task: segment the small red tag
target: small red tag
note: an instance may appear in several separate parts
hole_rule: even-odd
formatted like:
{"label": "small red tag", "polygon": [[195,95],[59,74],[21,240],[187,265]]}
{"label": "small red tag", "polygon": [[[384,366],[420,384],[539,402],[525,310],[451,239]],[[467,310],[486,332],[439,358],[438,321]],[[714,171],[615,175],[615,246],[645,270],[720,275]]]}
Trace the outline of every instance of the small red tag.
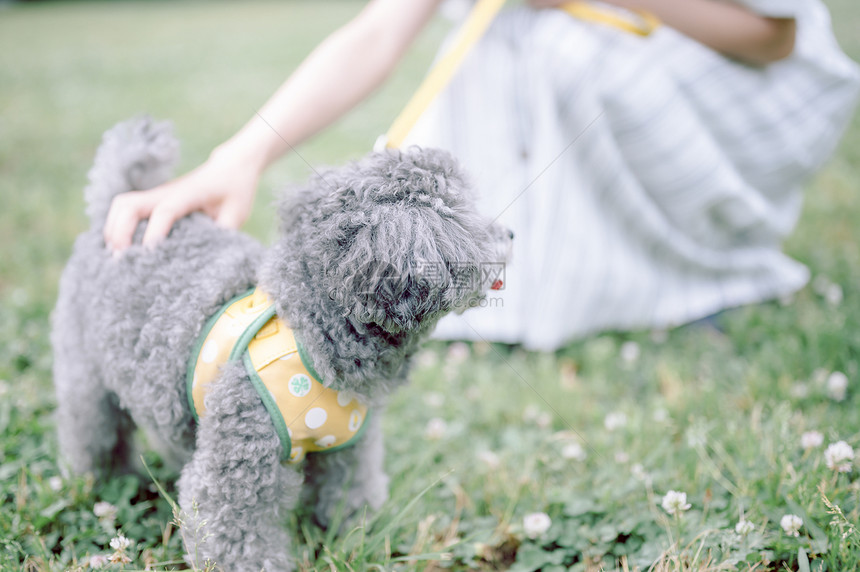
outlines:
{"label": "small red tag", "polygon": [[501,290],[503,286],[503,281],[500,279],[496,279],[493,283],[491,287],[492,290]]}

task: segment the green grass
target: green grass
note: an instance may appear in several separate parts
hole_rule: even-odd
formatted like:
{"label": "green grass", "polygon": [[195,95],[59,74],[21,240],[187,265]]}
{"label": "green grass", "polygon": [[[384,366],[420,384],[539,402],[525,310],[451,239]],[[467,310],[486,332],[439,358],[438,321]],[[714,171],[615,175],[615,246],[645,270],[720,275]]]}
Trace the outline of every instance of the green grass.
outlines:
{"label": "green grass", "polygon": [[[836,475],[824,465],[824,447],[840,439],[860,447],[858,352],[860,348],[860,209],[854,199],[860,175],[860,121],[855,118],[836,157],[809,187],[804,215],[786,250],[845,293],[836,305],[809,286],[788,305],[773,303],[732,311],[720,318],[725,334],[703,327],[680,328],[663,338],[645,333],[604,335],[573,344],[556,354],[529,353],[501,346],[429,344],[411,384],[395,396],[386,420],[387,468],[392,477],[391,498],[380,514],[338,536],[307,523],[300,511],[287,522],[298,540],[293,550],[302,569],[480,569],[607,570],[654,566],[658,570],[852,570],[860,567],[860,487],[857,470]],[[321,37],[360,9],[360,2],[320,2],[35,4],[0,9],[0,444],[0,570],[65,570],[93,555],[113,553],[108,544],[120,529],[131,541],[132,568],[182,569],[182,549],[167,497],[176,494],[169,476],[154,456],[146,457],[165,494],[149,478],[123,477],[104,482],[57,479],[48,333],[58,277],[75,235],[85,227],[81,188],[103,129],[142,110],[173,120],[184,147],[183,170],[193,166],[245,121]],[[401,106],[425,70],[447,25],[440,21],[424,34],[390,83],[355,112],[299,150],[311,164],[335,164],[365,152]],[[248,230],[265,241],[275,227],[268,204],[274,190],[308,175],[307,164],[292,155],[268,172]],[[860,11],[855,0],[831,0],[836,29],[846,51],[860,60]],[[659,501],[668,490],[686,491],[691,509],[675,519],[664,512]],[[847,400],[834,402],[822,381],[829,371],[845,371],[849,380]],[[544,511],[553,521],[548,531],[533,541],[524,534],[523,516]],[[797,538],[784,534],[778,521],[791,512],[805,521]],[[804,452],[799,436],[810,429],[824,433],[824,445]],[[733,532],[741,513],[756,529],[743,538]],[[608,431],[604,423],[609,413],[624,413],[627,424]],[[641,351],[635,362],[622,359],[622,347],[633,341]],[[110,502],[116,512],[96,517],[95,503]],[[438,434],[427,438],[428,423]]]}

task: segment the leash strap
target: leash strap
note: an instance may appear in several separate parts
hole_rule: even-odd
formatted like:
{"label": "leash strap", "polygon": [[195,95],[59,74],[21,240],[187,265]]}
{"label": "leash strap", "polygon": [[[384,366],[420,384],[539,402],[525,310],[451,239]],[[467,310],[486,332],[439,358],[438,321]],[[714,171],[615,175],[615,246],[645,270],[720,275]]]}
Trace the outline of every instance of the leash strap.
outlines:
{"label": "leash strap", "polygon": [[[452,48],[445,53],[432,68],[407,104],[392,124],[388,132],[377,140],[373,150],[379,151],[385,148],[399,148],[420,117],[442,90],[446,87],[468,53],[473,46],[483,35],[490,24],[506,0],[478,0],[460,30]],[[660,21],[650,13],[642,11],[631,11],[635,18],[627,18],[615,11],[596,7],[588,1],[573,1],[559,5],[559,9],[579,19],[611,26],[626,32],[642,36],[648,36],[660,25]]]}
{"label": "leash strap", "polygon": [[478,0],[460,30],[452,48],[440,58],[430,71],[411,99],[394,121],[388,132],[384,137],[384,147],[389,148],[399,148],[406,137],[421,115],[448,83],[473,45],[480,39],[506,0]]}
{"label": "leash strap", "polygon": [[572,1],[559,5],[559,9],[578,19],[614,27],[622,31],[645,37],[654,32],[660,25],[660,20],[652,14],[641,10],[623,10],[633,16],[632,18],[622,15],[620,10],[601,8],[587,1]]}

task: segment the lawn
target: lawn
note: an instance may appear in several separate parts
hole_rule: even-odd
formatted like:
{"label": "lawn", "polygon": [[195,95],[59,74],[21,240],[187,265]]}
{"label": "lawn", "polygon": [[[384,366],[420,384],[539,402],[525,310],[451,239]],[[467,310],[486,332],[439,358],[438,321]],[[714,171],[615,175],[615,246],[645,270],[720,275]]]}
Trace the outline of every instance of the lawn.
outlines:
{"label": "lawn", "polygon": [[[860,568],[860,482],[856,463],[844,473],[828,468],[826,448],[839,440],[860,448],[860,292],[860,207],[855,199],[860,175],[860,119],[855,118],[836,156],[809,187],[803,218],[785,248],[812,269],[814,281],[791,299],[735,310],[718,317],[719,330],[704,323],[671,331],[604,335],[577,342],[556,353],[533,353],[502,346],[431,343],[420,355],[412,384],[395,395],[386,421],[387,469],[392,476],[391,499],[379,514],[338,536],[309,524],[298,512],[287,524],[296,536],[295,557],[301,570],[425,569],[608,570],[855,570]],[[132,542],[120,552],[133,559],[126,569],[182,569],[182,548],[167,499],[176,495],[171,476],[154,455],[146,458],[154,478],[127,476],[103,482],[58,476],[48,323],[60,272],[76,234],[85,228],[82,189],[102,130],[143,110],[174,121],[183,145],[182,169],[191,168],[245,121],[320,38],[360,9],[361,2],[303,2],[59,3],[0,5],[0,431],[0,570],[63,570],[86,566],[91,557],[116,555],[109,542],[120,533]],[[298,149],[310,165],[336,164],[364,153],[395,114],[423,74],[449,24],[440,20],[425,32],[389,84],[341,122]],[[299,157],[289,156],[266,174],[248,231],[266,241],[274,230],[269,198],[287,183],[307,177],[309,168]],[[829,0],[842,47],[860,61],[860,9],[855,0]],[[669,491],[686,493],[674,516],[663,508]],[[785,514],[802,518],[796,537],[783,529]]]}

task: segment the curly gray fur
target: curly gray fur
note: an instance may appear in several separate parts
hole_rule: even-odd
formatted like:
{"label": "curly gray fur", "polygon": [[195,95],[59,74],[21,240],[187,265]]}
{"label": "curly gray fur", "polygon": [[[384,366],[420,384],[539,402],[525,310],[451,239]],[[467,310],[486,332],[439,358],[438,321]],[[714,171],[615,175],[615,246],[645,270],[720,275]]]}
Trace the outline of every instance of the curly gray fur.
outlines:
{"label": "curly gray fur", "polygon": [[457,286],[479,274],[481,262],[498,260],[490,225],[474,209],[467,182],[452,157],[442,150],[412,150],[406,153],[398,151],[375,153],[344,167],[323,172],[296,196],[284,200],[281,205],[282,235],[267,257],[261,275],[261,284],[276,297],[279,313],[295,328],[312,356],[325,355],[316,368],[327,384],[367,393],[392,389],[377,380],[403,381],[407,359],[442,316],[465,303],[476,291]]}
{"label": "curly gray fur", "polygon": [[467,183],[449,154],[433,150],[375,153],[360,161],[323,173],[280,207],[282,236],[268,251],[248,236],[217,227],[209,218],[197,213],[178,221],[167,239],[151,250],[138,245],[146,222],[137,228],[135,244],[117,259],[105,248],[101,231],[110,202],[117,193],[154,186],[168,179],[179,150],[167,124],[141,118],[119,124],[105,134],[86,192],[92,227],[78,238],[62,278],[52,333],[59,438],[63,459],[74,472],[126,470],[131,462],[130,445],[134,425],[143,429],[165,457],[183,465],[179,486],[184,522],[182,531],[190,559],[199,565],[209,559],[225,570],[289,570],[287,535],[280,525],[282,510],[298,498],[302,476],[278,462],[279,442],[270,419],[240,363],[225,365],[206,397],[207,413],[196,427],[187,403],[185,372],[191,349],[207,319],[229,300],[257,283],[276,300],[278,314],[291,324],[327,385],[352,391],[371,406],[371,423],[356,447],[310,458],[304,465],[308,485],[303,498],[313,499],[317,520],[327,524],[336,505],[355,510],[366,504],[377,508],[387,496],[380,423],[385,394],[406,379],[409,357],[442,316],[484,293],[486,283],[463,289],[461,279],[475,275],[482,261],[498,261],[508,235],[475,214]]}

